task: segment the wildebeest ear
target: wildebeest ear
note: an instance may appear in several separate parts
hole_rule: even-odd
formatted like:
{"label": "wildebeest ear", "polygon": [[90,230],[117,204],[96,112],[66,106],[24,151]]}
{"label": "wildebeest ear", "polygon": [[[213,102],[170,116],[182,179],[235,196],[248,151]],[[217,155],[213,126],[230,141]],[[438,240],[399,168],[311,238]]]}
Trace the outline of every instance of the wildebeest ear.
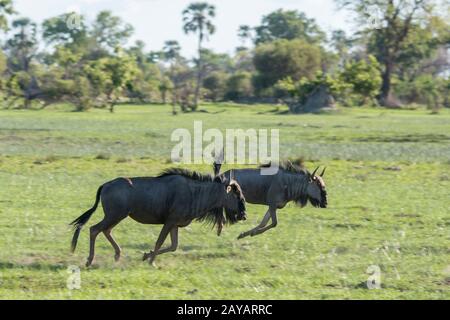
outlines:
{"label": "wildebeest ear", "polygon": [[227,189],[227,193],[231,192],[232,190],[235,194],[236,193],[240,190],[239,189],[237,182],[234,180],[233,180],[228,184]]}

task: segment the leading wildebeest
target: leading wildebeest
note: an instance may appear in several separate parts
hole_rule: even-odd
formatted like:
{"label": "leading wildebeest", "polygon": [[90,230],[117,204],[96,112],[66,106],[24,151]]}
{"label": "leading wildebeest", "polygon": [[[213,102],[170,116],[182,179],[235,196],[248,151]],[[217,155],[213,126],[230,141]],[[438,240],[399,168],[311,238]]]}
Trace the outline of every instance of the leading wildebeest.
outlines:
{"label": "leading wildebeest", "polygon": [[[235,169],[225,172],[220,175],[225,181],[235,180],[239,184],[248,203],[268,205],[270,207],[259,225],[252,229],[239,235],[238,240],[247,236],[255,236],[277,226],[277,214],[276,210],[284,207],[287,203],[292,201],[298,204],[302,207],[306,205],[308,200],[314,207],[327,208],[327,194],[323,177],[325,171],[325,167],[319,176],[316,176],[317,168],[311,173],[304,169],[288,161],[279,165],[279,169],[277,173],[273,175],[261,175],[261,169],[271,167],[270,164],[261,166],[259,169]],[[215,175],[219,176],[221,164],[216,161],[213,166]],[[267,226],[270,218],[272,223]]]}
{"label": "leading wildebeest", "polygon": [[[121,249],[111,235],[111,230],[122,220],[129,216],[133,219],[144,224],[164,224],[157,241],[154,250],[144,254],[143,260],[149,259],[150,264],[154,261],[156,255],[176,250],[178,241],[178,228],[187,226],[194,220],[211,222],[217,226],[219,236],[224,223],[234,223],[240,220],[245,220],[245,200],[240,187],[236,181],[232,180],[222,181],[222,177],[214,177],[193,172],[182,169],[169,169],[157,177],[123,178],[118,178],[102,185],[98,189],[94,206],[71,223],[76,228],[72,241],[72,252],[75,250],[79,233],[96,209],[101,198],[103,209],[105,215],[102,221],[90,228],[90,251],[86,266],[90,266],[94,258],[95,242],[97,235],[102,231],[114,249],[116,262],[120,257]],[[169,232],[171,237],[171,246],[160,250]]]}

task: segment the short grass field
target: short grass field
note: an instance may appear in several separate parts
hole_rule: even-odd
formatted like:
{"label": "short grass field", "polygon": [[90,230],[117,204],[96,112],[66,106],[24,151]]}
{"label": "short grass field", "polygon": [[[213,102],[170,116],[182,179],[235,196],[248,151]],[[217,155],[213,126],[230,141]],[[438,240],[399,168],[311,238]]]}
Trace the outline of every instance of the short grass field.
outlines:
{"label": "short grass field", "polygon": [[[169,105],[119,106],[114,114],[101,110],[80,113],[72,112],[63,106],[41,111],[0,110],[0,299],[410,299],[450,299],[450,113],[447,109],[436,115],[424,110],[345,109],[333,114],[311,115],[287,115],[283,107],[258,105],[252,106],[219,104],[202,106],[199,112],[172,116]],[[88,253],[88,227],[101,219],[103,214],[100,207],[81,233],[77,250],[73,255],[69,250],[72,231],[67,224],[93,205],[98,185],[119,176],[151,176],[170,166],[171,132],[177,128],[193,129],[193,120],[202,120],[204,128],[280,129],[280,151],[282,158],[303,158],[309,170],[320,164],[328,167],[325,177],[329,196],[329,209],[316,209],[309,205],[302,209],[292,204],[279,211],[279,223],[277,227],[259,236],[237,240],[238,234],[256,225],[267,208],[248,204],[248,220],[226,228],[219,238],[210,227],[196,222],[180,231],[179,247],[176,252],[158,256],[155,267],[141,261],[143,252],[153,248],[161,227],[141,225],[128,218],[114,229],[114,236],[123,249],[122,261],[115,263],[113,250],[102,234],[98,236],[95,265],[88,269],[83,266]],[[68,288],[69,266],[80,266],[81,288],[72,290]],[[368,289],[367,281],[373,268],[380,270],[381,289]],[[211,165],[206,164],[187,167],[211,173]]]}

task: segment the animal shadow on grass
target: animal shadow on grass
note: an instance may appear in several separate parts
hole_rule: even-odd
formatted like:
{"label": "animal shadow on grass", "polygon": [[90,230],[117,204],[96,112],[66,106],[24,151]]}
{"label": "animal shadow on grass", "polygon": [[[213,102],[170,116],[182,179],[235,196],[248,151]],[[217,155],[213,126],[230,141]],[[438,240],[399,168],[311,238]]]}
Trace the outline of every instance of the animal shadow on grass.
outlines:
{"label": "animal shadow on grass", "polygon": [[50,263],[40,262],[22,263],[12,262],[0,261],[0,270],[13,269],[20,269],[22,268],[34,270],[41,270],[58,271],[63,270],[67,268],[68,267],[61,263],[53,263],[55,264]]}
{"label": "animal shadow on grass", "polygon": [[[207,259],[230,258],[235,258],[238,254],[231,252],[212,252],[206,247],[199,245],[180,245],[177,249],[177,251],[171,253],[171,255],[182,255],[186,258],[190,260]],[[140,251],[147,251],[151,249],[151,245],[145,244],[136,244],[127,246],[130,249],[134,249]]]}

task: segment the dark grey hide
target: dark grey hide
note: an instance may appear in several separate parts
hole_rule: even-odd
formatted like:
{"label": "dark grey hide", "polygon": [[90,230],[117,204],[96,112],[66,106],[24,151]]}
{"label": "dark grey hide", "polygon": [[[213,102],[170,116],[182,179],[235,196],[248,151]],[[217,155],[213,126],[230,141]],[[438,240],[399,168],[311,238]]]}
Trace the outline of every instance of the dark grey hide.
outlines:
{"label": "dark grey hide", "polygon": [[[154,261],[156,255],[176,250],[178,242],[178,228],[187,226],[194,220],[207,221],[217,226],[219,235],[225,223],[235,223],[239,220],[245,220],[245,200],[239,186],[235,181],[223,182],[220,177],[213,177],[181,169],[171,169],[156,177],[118,178],[106,183],[99,187],[94,206],[71,223],[76,229],[72,241],[72,251],[76,249],[77,240],[81,229],[95,211],[101,199],[104,215],[103,220],[90,228],[90,252],[86,265],[90,266],[94,258],[95,240],[98,234],[102,232],[114,248],[116,261],[120,258],[121,250],[111,235],[111,229],[128,216],[143,224],[162,224],[163,226],[153,251],[144,254],[143,260],[149,259],[150,264]],[[171,245],[165,249],[160,249],[169,233],[171,238]]]}
{"label": "dark grey hide", "polygon": [[[323,208],[327,208],[327,195],[323,178],[325,168],[320,175],[316,177],[316,172],[318,168],[311,174],[306,170],[288,162],[283,164],[279,165],[278,173],[274,175],[261,175],[261,169],[235,169],[225,172],[219,176],[228,181],[232,178],[239,184],[248,203],[266,205],[269,207],[264,217],[259,225],[252,229],[239,235],[238,240],[247,236],[255,236],[277,226],[277,209],[283,208],[287,203],[292,201],[298,204],[302,207],[306,205],[309,200],[314,207]],[[220,164],[214,162],[214,171],[217,176],[220,170]],[[270,219],[272,224],[267,225]],[[270,167],[270,165],[260,167]]]}

